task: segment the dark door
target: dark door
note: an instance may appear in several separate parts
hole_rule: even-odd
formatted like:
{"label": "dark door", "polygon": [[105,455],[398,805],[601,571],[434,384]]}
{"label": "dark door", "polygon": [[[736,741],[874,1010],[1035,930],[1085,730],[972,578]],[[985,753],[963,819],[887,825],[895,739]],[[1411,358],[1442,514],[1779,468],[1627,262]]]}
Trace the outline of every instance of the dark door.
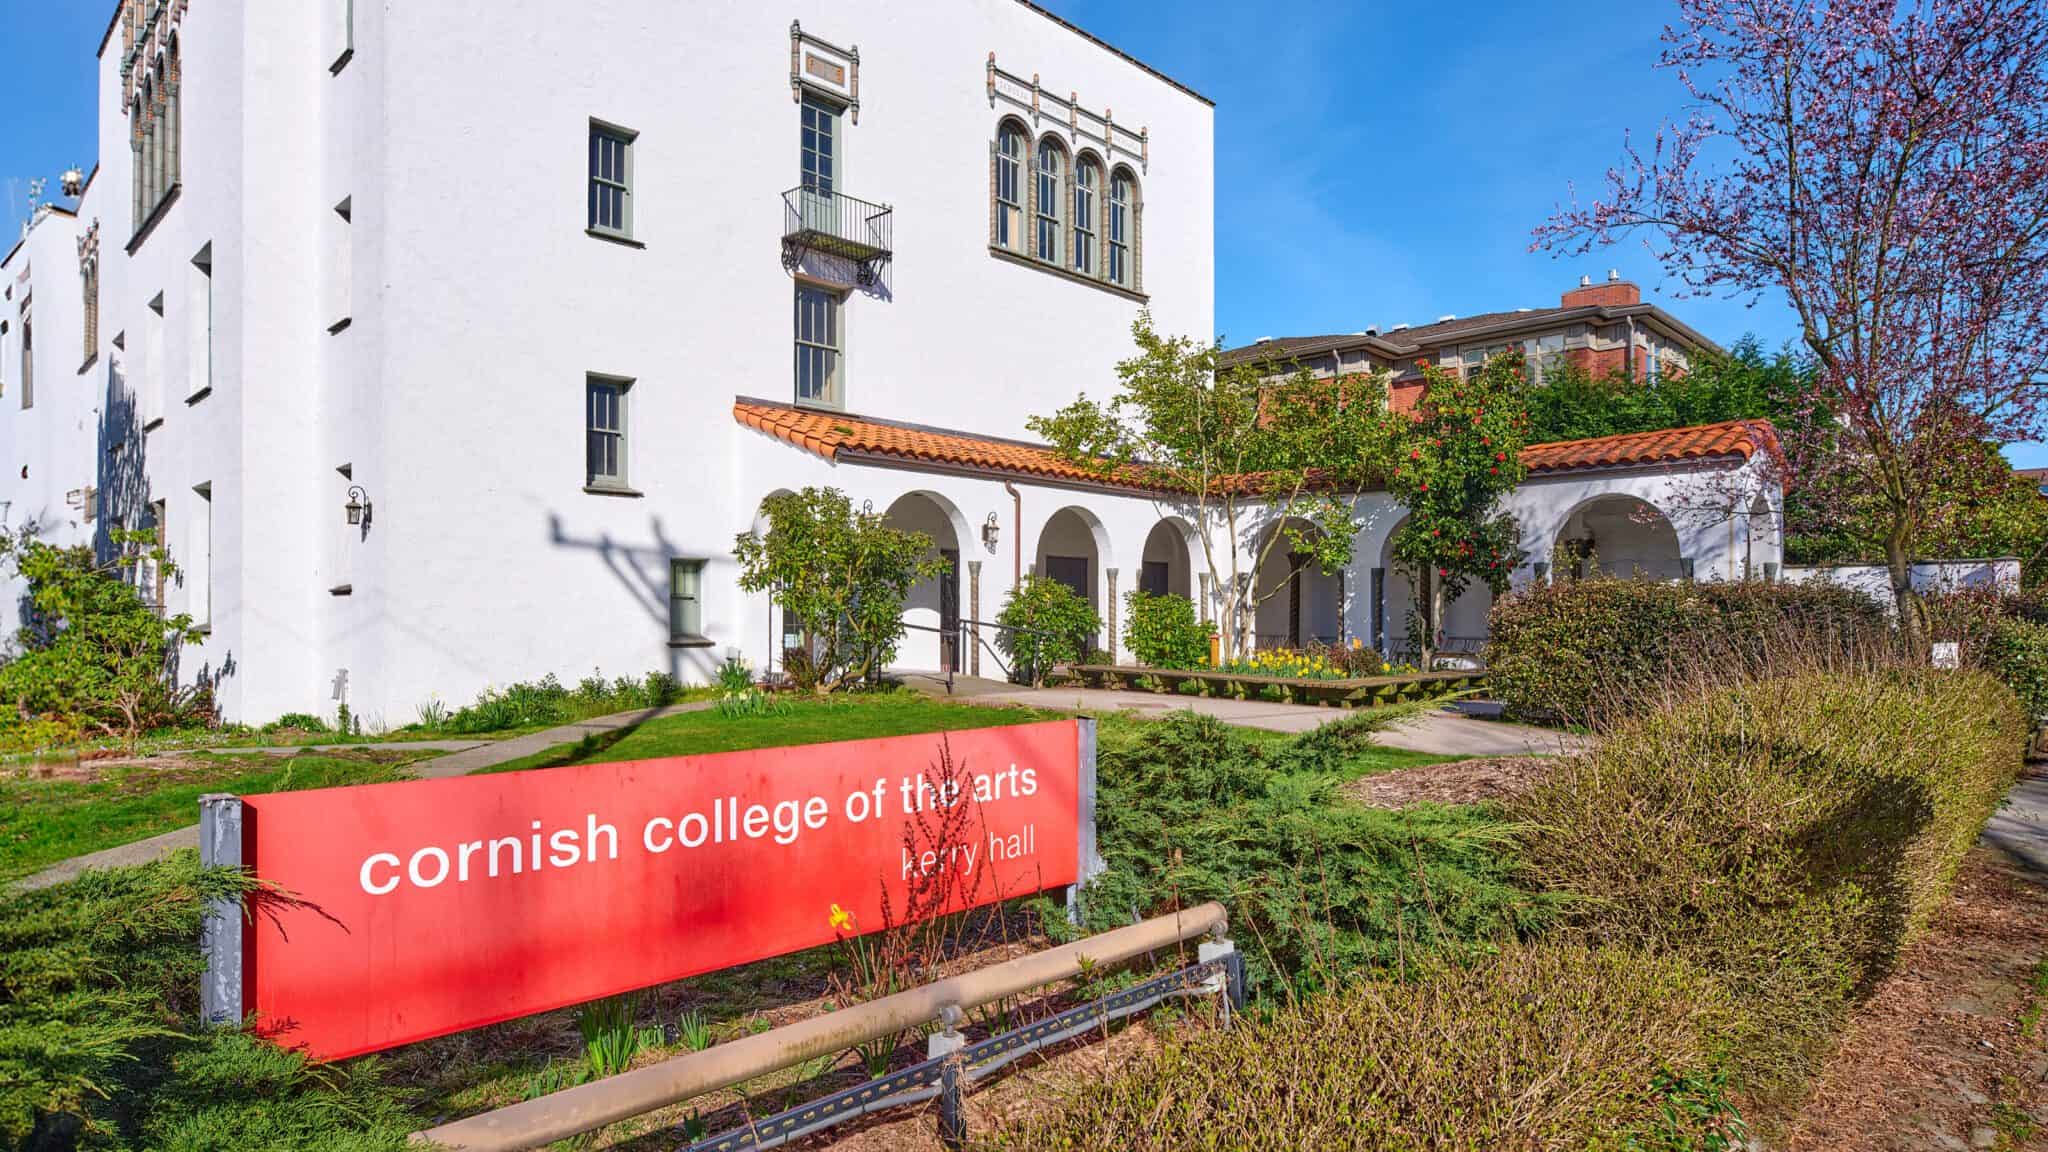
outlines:
{"label": "dark door", "polygon": [[1158,596],[1167,594],[1169,581],[1169,563],[1165,561],[1144,561],[1141,566],[1139,578],[1139,590],[1147,595]]}
{"label": "dark door", "polygon": [[1067,586],[1083,599],[1091,601],[1092,578],[1090,558],[1047,555],[1044,575]]}
{"label": "dark door", "polygon": [[947,562],[948,569],[939,579],[942,671],[960,672],[960,632],[959,587],[960,555],[958,549],[940,549],[942,558]]}

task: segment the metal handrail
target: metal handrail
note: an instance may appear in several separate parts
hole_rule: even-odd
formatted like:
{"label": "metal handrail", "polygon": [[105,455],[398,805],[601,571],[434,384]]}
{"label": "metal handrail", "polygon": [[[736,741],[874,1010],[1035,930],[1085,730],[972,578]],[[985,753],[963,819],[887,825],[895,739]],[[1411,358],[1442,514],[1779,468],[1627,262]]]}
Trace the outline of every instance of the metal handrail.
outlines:
{"label": "metal handrail", "polygon": [[1222,939],[1228,919],[1221,903],[1208,903],[756,1034],[412,1134],[413,1141],[463,1152],[523,1152],[824,1056],[835,1056],[851,1047],[904,1032],[1004,998],[1016,996],[1204,936]]}
{"label": "metal handrail", "polygon": [[785,206],[784,242],[839,255],[865,263],[890,256],[893,250],[893,207],[866,201],[837,192],[801,185],[782,194]]}

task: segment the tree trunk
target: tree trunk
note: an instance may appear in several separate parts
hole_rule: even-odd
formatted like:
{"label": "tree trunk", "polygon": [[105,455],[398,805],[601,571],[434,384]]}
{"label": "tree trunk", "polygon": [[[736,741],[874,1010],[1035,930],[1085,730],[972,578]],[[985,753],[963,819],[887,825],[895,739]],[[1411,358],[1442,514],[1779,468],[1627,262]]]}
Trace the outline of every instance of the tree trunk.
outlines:
{"label": "tree trunk", "polygon": [[1910,558],[1906,544],[1906,526],[1900,521],[1886,539],[1886,560],[1894,602],[1899,622],[1901,640],[1909,660],[1917,661],[1927,658],[1930,653],[1925,620],[1920,599],[1912,587]]}
{"label": "tree trunk", "polygon": [[1435,647],[1438,591],[1434,572],[1426,564],[1418,568],[1419,594],[1417,598],[1417,606],[1422,618],[1419,671],[1427,672],[1432,669]]}

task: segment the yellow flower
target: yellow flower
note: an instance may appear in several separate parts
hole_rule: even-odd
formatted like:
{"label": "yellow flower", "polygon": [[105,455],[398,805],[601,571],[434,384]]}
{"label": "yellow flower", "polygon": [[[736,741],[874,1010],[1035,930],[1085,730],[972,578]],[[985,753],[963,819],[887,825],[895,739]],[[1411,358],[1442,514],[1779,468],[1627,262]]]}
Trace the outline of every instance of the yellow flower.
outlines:
{"label": "yellow flower", "polygon": [[853,914],[834,902],[831,907],[828,923],[833,930],[840,932],[850,932],[854,929],[855,920]]}

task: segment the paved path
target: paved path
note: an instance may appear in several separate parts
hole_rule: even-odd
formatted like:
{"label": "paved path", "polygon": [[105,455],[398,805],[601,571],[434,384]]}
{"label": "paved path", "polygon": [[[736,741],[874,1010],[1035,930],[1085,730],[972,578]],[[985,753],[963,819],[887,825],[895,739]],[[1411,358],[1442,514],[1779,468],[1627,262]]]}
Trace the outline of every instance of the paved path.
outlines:
{"label": "paved path", "polygon": [[2048,766],[2038,762],[2029,765],[2029,770],[2009,794],[2005,804],[1988,822],[1981,836],[1981,843],[1999,857],[2002,862],[2042,880],[2048,880]]}
{"label": "paved path", "polygon": [[[408,766],[414,776],[424,779],[453,777],[516,760],[595,735],[635,726],[655,718],[710,709],[714,702],[706,700],[619,713],[581,721],[502,741],[417,741],[382,744],[342,744],[314,746],[315,750],[383,749],[452,750],[448,754]],[[24,890],[42,888],[70,881],[87,870],[131,866],[152,862],[180,849],[198,847],[198,828],[196,824],[167,833],[65,860],[17,882],[15,887]],[[253,747],[238,749],[208,749],[203,751],[291,755],[304,748]]]}
{"label": "paved path", "polygon": [[[1305,732],[1348,714],[1342,709],[1215,697],[1196,697],[1089,688],[1026,688],[990,680],[958,677],[952,698],[975,704],[1016,704],[1055,709],[1108,712],[1118,710],[1154,714],[1182,708],[1213,715],[1228,723],[1285,732]],[[1585,738],[1552,730],[1472,717],[1450,705],[1424,714],[1376,737],[1377,744],[1450,756],[1492,756],[1554,754],[1584,747]],[[904,675],[905,684],[941,696],[946,693],[943,679]]]}
{"label": "paved path", "polygon": [[242,755],[261,754],[287,756],[309,751],[320,752],[363,750],[396,751],[430,751],[453,752],[489,745],[491,741],[472,739],[363,742],[227,747],[210,747],[191,749],[170,749],[150,754],[156,757],[175,757],[200,752],[209,754]]}

